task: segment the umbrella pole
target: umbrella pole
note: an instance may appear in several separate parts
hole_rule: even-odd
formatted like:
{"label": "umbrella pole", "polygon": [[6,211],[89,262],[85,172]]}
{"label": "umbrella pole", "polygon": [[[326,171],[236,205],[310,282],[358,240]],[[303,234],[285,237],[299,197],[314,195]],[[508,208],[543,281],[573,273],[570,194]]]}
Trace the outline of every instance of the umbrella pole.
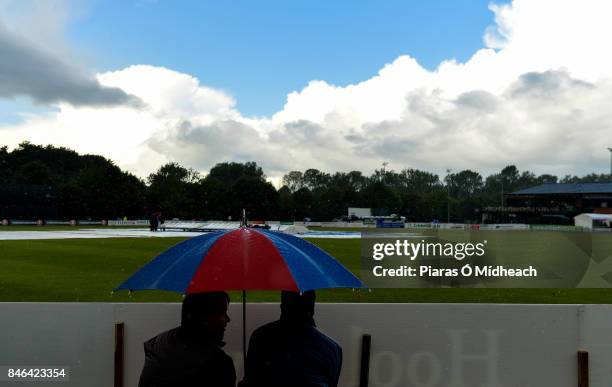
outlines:
{"label": "umbrella pole", "polygon": [[246,375],[246,355],[247,351],[246,346],[246,291],[242,290],[242,307],[243,314],[242,312],[243,322],[243,355],[243,379]]}

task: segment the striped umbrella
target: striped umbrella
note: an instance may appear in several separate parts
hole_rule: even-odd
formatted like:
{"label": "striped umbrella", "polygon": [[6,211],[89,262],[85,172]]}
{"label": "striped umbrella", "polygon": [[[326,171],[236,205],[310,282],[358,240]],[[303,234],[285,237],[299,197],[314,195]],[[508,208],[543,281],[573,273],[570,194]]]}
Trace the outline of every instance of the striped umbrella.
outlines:
{"label": "striped umbrella", "polygon": [[172,247],[151,261],[114,290],[165,290],[187,294],[212,291],[243,290],[243,351],[246,340],[246,290],[283,290],[300,292],[325,288],[360,288],[364,286],[359,279],[326,252],[314,245],[300,238],[284,233],[244,227],[234,230],[214,232],[186,240]]}

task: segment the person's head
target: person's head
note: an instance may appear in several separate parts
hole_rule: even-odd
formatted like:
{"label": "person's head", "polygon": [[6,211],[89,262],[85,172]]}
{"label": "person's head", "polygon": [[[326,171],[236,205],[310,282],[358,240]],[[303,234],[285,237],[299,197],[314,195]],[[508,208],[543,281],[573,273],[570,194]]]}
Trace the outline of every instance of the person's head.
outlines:
{"label": "person's head", "polygon": [[222,341],[226,326],[230,319],[227,312],[229,301],[229,295],[225,292],[206,292],[204,293],[190,294],[185,297],[182,304],[181,325],[185,330],[194,335],[200,335],[208,337],[216,341]]}
{"label": "person's head", "polygon": [[281,294],[281,307],[282,317],[286,319],[294,320],[313,321],[315,302],[316,298],[315,292],[312,290],[301,293],[288,291],[283,291]]}

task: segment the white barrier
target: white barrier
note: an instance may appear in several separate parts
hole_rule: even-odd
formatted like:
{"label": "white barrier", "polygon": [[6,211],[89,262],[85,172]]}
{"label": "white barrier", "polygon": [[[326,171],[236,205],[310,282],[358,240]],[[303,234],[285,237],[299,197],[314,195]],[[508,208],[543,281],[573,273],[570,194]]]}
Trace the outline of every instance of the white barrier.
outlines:
{"label": "white barrier", "polygon": [[529,225],[525,224],[475,224],[453,223],[415,223],[406,223],[405,228],[430,229],[449,229],[468,230],[472,229],[491,230],[524,230],[529,229]]}
{"label": "white barrier", "polygon": [[[608,329],[612,324],[612,305],[508,305],[486,304],[318,304],[316,317],[319,328],[342,344],[344,355],[341,386],[353,387],[358,385],[361,338],[364,333],[372,334],[370,387],[415,386],[539,386],[574,387],[577,379],[576,353],[579,348],[590,352],[591,386],[607,386],[612,378],[612,335]],[[143,360],[143,342],[159,332],[176,326],[179,322],[180,304],[39,303],[2,303],[0,307],[0,365],[70,366],[70,386],[97,387],[113,386],[114,322],[125,322],[125,387],[136,387]],[[226,334],[226,351],[234,357],[237,373],[242,372],[241,319],[241,304],[232,304],[229,312],[232,319]],[[247,307],[248,330],[277,318],[280,308],[275,304],[252,304]],[[22,386],[39,385],[22,382]]]}
{"label": "white barrier", "polygon": [[[524,230],[528,229],[546,231],[592,231],[594,230],[584,230],[580,227],[572,226],[542,225],[514,224],[474,224],[452,223],[441,223],[409,222],[403,227],[407,228],[428,229],[465,229],[500,230]],[[233,229],[239,227],[240,222],[236,221],[217,221],[169,220],[159,227],[169,229],[190,230],[197,229],[216,230]],[[295,222],[293,224],[308,227],[337,228],[376,228],[376,224],[365,224],[359,220],[355,222]],[[149,226],[149,220],[108,220],[107,226]],[[36,225],[38,221],[28,221],[3,219],[0,224],[7,226],[10,224],[17,225]],[[50,220],[45,222],[48,225],[76,225],[69,221],[62,221]],[[104,221],[86,221],[80,220],[75,223],[81,225],[104,225]],[[265,221],[275,230],[279,229],[286,225],[279,221]],[[596,229],[595,231],[612,231],[609,229]]]}
{"label": "white barrier", "polygon": [[321,227],[326,228],[324,227],[343,228],[373,228],[377,226],[374,224],[365,224],[361,221],[357,221],[353,222],[304,222],[305,227]]}
{"label": "white barrier", "polygon": [[480,224],[480,229],[487,230],[525,230],[529,229],[529,225],[525,224],[482,224],[481,226]]}

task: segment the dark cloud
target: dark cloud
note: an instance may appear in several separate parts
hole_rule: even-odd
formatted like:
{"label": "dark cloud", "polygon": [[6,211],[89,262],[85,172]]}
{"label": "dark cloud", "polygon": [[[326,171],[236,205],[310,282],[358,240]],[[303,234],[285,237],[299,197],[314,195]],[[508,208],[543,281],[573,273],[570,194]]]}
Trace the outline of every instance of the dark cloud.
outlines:
{"label": "dark cloud", "polygon": [[333,132],[328,130],[328,128],[308,120],[299,120],[286,123],[278,129],[270,134],[271,141],[299,148],[306,146],[313,146],[319,148],[332,148],[336,146],[336,140]]}
{"label": "dark cloud", "polygon": [[467,107],[486,112],[487,113],[493,113],[496,109],[499,102],[497,98],[489,92],[483,91],[477,90],[479,91],[472,91],[464,93],[458,96],[456,103],[459,106]]}
{"label": "dark cloud", "polygon": [[20,96],[28,96],[38,103],[45,104],[61,102],[67,102],[75,106],[105,106],[126,105],[139,106],[141,103],[139,99],[117,88],[103,87],[95,78],[86,76],[78,69],[65,63],[50,53],[39,48],[30,42],[8,31],[0,22],[0,98],[12,98]]}
{"label": "dark cloud", "polygon": [[409,158],[407,156],[420,146],[420,144],[410,139],[404,138],[397,136],[388,136],[371,145],[371,148],[380,156],[389,158],[395,160],[405,160]]}
{"label": "dark cloud", "polygon": [[513,98],[524,97],[543,100],[553,100],[567,96],[569,92],[575,92],[576,89],[590,89],[594,87],[592,84],[572,78],[566,70],[552,70],[543,72],[531,72],[523,74],[519,78],[510,88],[510,93]]}
{"label": "dark cloud", "polygon": [[368,139],[364,136],[357,134],[352,133],[344,136],[345,139],[349,142],[355,144],[362,144],[367,143]]}
{"label": "dark cloud", "polygon": [[201,170],[208,170],[217,163],[225,161],[256,161],[269,172],[285,171],[287,167],[286,162],[287,157],[277,157],[282,153],[282,149],[266,142],[261,137],[252,127],[233,120],[219,120],[207,125],[196,125],[186,120],[167,131],[159,133],[148,140],[147,144],[151,149],[172,159]]}

